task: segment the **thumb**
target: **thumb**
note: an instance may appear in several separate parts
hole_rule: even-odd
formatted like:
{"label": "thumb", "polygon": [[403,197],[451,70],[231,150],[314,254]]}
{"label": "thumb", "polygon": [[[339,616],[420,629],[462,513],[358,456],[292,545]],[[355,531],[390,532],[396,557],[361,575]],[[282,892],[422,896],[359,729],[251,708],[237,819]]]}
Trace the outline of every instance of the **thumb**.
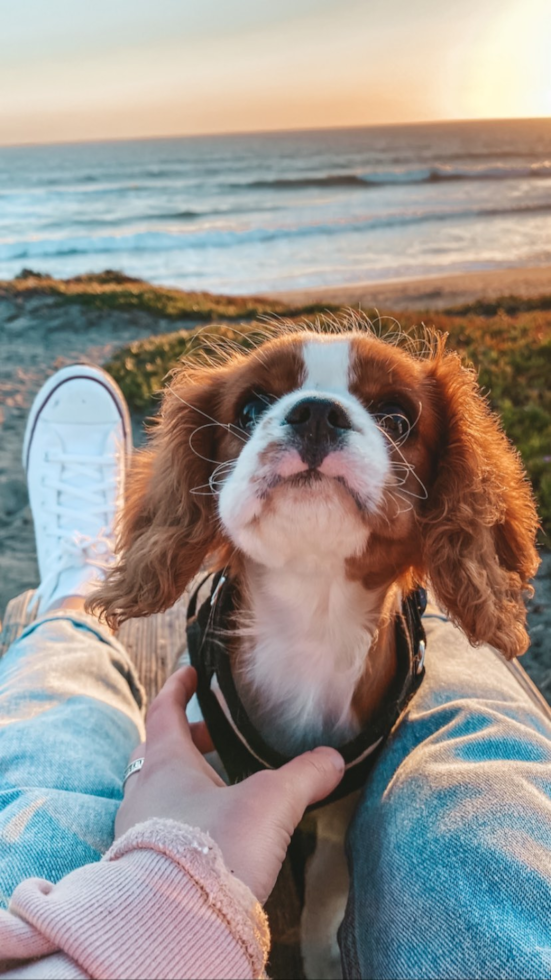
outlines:
{"label": "thumb", "polygon": [[293,759],[274,773],[281,782],[281,799],[285,801],[289,817],[293,824],[293,828],[299,823],[307,807],[325,798],[337,787],[344,773],[345,763],[341,755],[334,749],[326,747],[319,747]]}

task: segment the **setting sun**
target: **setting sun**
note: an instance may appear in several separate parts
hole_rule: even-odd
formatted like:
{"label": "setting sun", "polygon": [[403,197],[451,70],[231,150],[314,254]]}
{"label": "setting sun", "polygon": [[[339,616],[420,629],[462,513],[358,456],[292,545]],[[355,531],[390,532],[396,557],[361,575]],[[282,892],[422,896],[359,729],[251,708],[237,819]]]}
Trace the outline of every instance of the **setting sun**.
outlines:
{"label": "setting sun", "polygon": [[475,117],[531,117],[551,115],[551,8],[547,0],[530,0],[526,3],[510,0],[496,14],[474,45],[466,78],[464,97],[465,115]]}

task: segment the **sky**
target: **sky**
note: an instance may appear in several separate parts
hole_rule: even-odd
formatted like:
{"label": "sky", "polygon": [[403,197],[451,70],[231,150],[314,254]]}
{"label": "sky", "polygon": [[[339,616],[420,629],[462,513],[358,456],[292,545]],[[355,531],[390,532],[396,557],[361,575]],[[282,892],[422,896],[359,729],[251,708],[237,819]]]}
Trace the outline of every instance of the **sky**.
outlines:
{"label": "sky", "polygon": [[50,142],[417,122],[433,120],[551,116],[551,0],[92,0],[0,0],[0,144]]}

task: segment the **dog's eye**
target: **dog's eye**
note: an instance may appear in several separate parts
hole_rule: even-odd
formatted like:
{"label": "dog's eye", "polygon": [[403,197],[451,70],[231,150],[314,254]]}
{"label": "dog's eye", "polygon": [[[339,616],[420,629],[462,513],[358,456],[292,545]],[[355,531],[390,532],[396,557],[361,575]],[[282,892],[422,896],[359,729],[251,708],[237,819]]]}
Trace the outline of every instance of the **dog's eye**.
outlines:
{"label": "dog's eye", "polygon": [[239,427],[248,432],[252,432],[259,419],[266,411],[270,407],[271,401],[268,395],[258,393],[254,393],[249,397],[240,410],[236,420]]}
{"label": "dog's eye", "polygon": [[380,404],[374,413],[373,413],[378,425],[383,429],[393,438],[398,438],[407,437],[411,428],[411,422],[406,412],[402,406],[396,403],[389,403]]}

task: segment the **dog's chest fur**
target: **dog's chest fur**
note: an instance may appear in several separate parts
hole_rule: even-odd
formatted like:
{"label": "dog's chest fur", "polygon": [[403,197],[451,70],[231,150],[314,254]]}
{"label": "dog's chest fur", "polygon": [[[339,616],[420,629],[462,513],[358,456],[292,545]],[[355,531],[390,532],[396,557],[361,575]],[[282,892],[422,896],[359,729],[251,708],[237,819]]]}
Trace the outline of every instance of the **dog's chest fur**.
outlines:
{"label": "dog's chest fur", "polygon": [[367,666],[366,662],[379,620],[381,597],[379,592],[368,592],[358,583],[347,580],[343,565],[341,574],[336,574],[335,565],[324,567],[313,562],[309,568],[266,569],[256,565],[249,568],[244,591],[245,605],[239,615],[236,658],[236,681],[250,717],[268,743],[288,755],[322,744],[336,745],[344,743],[359,732],[361,725],[352,703],[356,687]]}

